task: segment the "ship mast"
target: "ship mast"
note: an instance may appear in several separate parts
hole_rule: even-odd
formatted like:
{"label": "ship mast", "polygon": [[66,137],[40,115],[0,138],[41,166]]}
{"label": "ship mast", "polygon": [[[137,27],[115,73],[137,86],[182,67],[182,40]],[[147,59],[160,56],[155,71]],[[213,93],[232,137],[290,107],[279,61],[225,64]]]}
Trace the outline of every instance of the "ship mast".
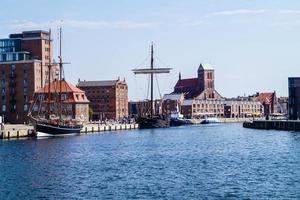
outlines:
{"label": "ship mast", "polygon": [[51,50],[50,48],[51,44],[50,46],[51,40],[51,29],[49,29],[49,45],[48,43],[49,47],[49,49],[48,53],[49,51],[48,66],[48,103],[47,101],[48,105],[48,115],[47,117],[49,121],[50,119],[50,109],[51,103],[50,105],[51,97],[50,85],[51,73],[51,67],[52,69],[51,62]]}
{"label": "ship mast", "polygon": [[[151,73],[150,76],[151,76],[151,80],[149,81],[151,81],[150,85],[151,83],[151,94],[150,107],[151,105],[150,112],[150,116],[153,117],[153,112],[154,114],[153,107],[153,73]],[[152,41],[151,48],[151,69],[152,71],[154,66],[153,51],[153,43]]]}
{"label": "ship mast", "polygon": [[62,39],[61,41],[62,34],[62,30],[60,26],[59,32],[60,38],[59,36],[60,41],[58,42],[60,42],[59,57],[59,68],[60,72],[59,77],[59,81],[60,85],[59,90],[59,119],[61,122],[62,116],[62,70],[63,66],[62,59]]}
{"label": "ship mast", "polygon": [[151,86],[151,96],[150,103],[151,107],[150,112],[151,118],[152,118],[154,114],[153,105],[153,76],[154,74],[169,73],[172,68],[154,68],[154,58],[153,54],[154,54],[153,46],[153,42],[152,41],[151,48],[151,61],[150,70],[149,68],[141,69],[137,69],[131,70],[135,73],[133,74],[150,74],[151,78],[150,82]]}

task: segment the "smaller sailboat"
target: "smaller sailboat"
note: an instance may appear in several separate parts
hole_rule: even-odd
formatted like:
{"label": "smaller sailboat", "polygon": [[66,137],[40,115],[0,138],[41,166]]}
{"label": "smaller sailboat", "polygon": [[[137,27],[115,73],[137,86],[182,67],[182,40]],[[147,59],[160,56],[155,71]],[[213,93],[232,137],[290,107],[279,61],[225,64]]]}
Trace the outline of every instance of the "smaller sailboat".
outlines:
{"label": "smaller sailboat", "polygon": [[158,128],[166,128],[170,126],[170,120],[166,117],[161,115],[157,115],[154,111],[153,88],[153,78],[154,74],[170,73],[171,68],[154,68],[154,57],[153,42],[151,45],[151,63],[150,68],[141,69],[137,69],[131,70],[136,74],[146,74],[150,75],[150,90],[151,94],[150,105],[150,112],[148,115],[144,116],[139,116],[137,120],[138,125],[139,123],[139,128],[143,129]]}
{"label": "smaller sailboat", "polygon": [[[72,109],[72,104],[67,99],[70,93],[66,88],[70,88],[71,90],[76,92],[78,95],[83,92],[71,84],[67,83],[63,77],[63,65],[61,51],[61,27],[60,30],[60,42],[59,69],[59,79],[51,82],[51,75],[53,71],[52,69],[53,63],[52,65],[51,61],[49,57],[48,70],[48,84],[43,88],[35,93],[35,98],[32,104],[28,114],[29,117],[33,123],[35,132],[38,137],[46,136],[47,137],[52,136],[73,135],[79,134],[83,126],[82,121],[74,120],[76,119],[69,118],[63,115],[63,111],[67,109]],[[85,96],[80,97],[85,99],[86,103],[89,103]],[[49,44],[51,39],[50,37],[51,33],[49,30]]]}

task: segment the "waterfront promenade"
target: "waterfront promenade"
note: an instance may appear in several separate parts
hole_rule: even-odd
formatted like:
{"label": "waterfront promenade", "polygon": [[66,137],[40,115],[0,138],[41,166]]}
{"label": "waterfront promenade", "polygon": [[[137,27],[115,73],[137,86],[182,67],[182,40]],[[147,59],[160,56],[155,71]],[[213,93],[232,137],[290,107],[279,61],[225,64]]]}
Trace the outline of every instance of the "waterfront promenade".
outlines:
{"label": "waterfront promenade", "polygon": [[[33,131],[33,126],[28,125],[16,124],[6,124],[2,126],[2,129],[0,133],[0,139],[8,139],[19,138],[34,137],[35,135]],[[81,135],[87,134],[91,134],[100,132],[111,131],[124,130],[139,129],[138,124],[134,123],[118,124],[119,123],[103,124],[93,123],[89,123],[84,126],[81,131]],[[250,118],[219,118],[220,122],[223,123],[242,123],[250,120]],[[195,125],[200,124],[203,119],[193,119],[193,124]]]}
{"label": "waterfront promenade", "polygon": [[[25,125],[10,125],[6,124],[8,125],[3,125],[2,128],[0,135],[0,139],[8,139],[19,138],[34,137],[35,135],[33,130],[33,126]],[[87,124],[82,128],[81,133],[82,135],[86,134],[90,134],[107,131],[126,130],[136,129],[138,128],[138,124],[131,123],[133,124]]]}

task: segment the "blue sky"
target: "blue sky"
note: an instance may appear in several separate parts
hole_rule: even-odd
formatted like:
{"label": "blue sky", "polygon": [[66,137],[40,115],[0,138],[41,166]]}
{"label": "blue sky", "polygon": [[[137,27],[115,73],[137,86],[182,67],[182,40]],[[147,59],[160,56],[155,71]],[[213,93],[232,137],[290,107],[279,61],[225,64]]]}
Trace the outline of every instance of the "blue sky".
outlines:
{"label": "blue sky", "polygon": [[226,97],[255,93],[257,91],[276,91],[279,96],[287,96],[287,76],[300,76],[300,1],[296,0],[178,0],[108,0],[67,0],[63,1],[45,0],[2,0],[0,16],[0,37],[5,38],[10,33],[26,30],[47,29],[51,27],[54,33],[54,41],[57,48],[57,31],[60,23],[63,28],[63,54],[66,61],[73,63],[65,67],[66,78],[76,85],[78,79],[95,80],[113,79],[125,77],[129,87],[129,98],[133,100],[147,98],[147,77],[133,75],[131,69],[142,66],[149,67],[149,60],[144,60],[149,57],[151,40],[155,43],[155,51],[157,59],[156,66],[161,67],[173,67],[172,73],[168,75],[162,75],[158,77],[161,94],[171,92],[180,72],[183,78],[190,78],[196,76],[197,69],[200,63],[210,63],[215,67],[216,87],[220,94]]}

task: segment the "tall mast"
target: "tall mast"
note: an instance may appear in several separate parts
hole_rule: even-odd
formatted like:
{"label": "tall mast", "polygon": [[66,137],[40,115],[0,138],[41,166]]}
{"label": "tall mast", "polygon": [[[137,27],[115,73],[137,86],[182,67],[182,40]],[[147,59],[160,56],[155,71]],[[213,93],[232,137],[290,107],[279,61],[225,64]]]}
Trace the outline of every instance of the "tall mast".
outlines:
{"label": "tall mast", "polygon": [[48,53],[49,51],[48,66],[48,116],[47,116],[49,120],[50,118],[50,105],[51,107],[50,103],[51,97],[50,85],[51,71],[51,50],[50,48],[51,44],[50,46],[51,40],[51,29],[49,29],[49,42],[48,46],[49,44],[49,49]]}
{"label": "tall mast", "polygon": [[153,78],[154,74],[170,73],[170,70],[173,68],[154,68],[154,56],[153,43],[152,41],[151,48],[151,67],[149,68],[138,69],[134,69],[132,70],[134,74],[150,74],[151,80],[150,78],[151,90],[151,98],[150,103],[151,107],[150,112],[152,118],[154,113],[153,104]]}
{"label": "tall mast", "polygon": [[61,39],[62,35],[62,31],[61,26],[59,30],[60,36],[59,38],[60,40],[59,58],[59,71],[60,69],[59,80],[60,85],[59,92],[59,118],[61,122],[62,116],[62,104],[61,106],[62,102],[62,66],[63,68],[62,59],[62,41]]}
{"label": "tall mast", "polygon": [[[151,78],[151,84],[150,82],[151,86],[151,97],[150,104],[151,108],[150,109],[150,114],[152,118],[154,113],[153,110],[153,73],[150,74]],[[153,43],[152,41],[151,48],[151,69],[152,71],[154,67],[153,64],[154,66],[153,51]]]}

